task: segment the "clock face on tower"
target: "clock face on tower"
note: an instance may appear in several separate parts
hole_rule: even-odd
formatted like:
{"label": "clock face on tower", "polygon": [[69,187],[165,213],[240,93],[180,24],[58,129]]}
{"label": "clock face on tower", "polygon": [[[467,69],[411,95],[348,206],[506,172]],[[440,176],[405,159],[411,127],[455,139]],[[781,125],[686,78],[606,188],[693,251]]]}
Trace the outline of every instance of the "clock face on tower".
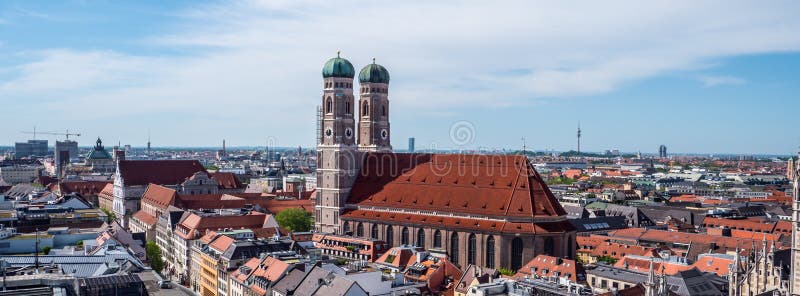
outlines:
{"label": "clock face on tower", "polygon": [[353,134],[353,132],[352,128],[347,128],[345,131],[345,135],[348,139],[352,138]]}
{"label": "clock face on tower", "polygon": [[325,131],[325,136],[329,138],[333,135],[333,132],[331,128],[327,128]]}
{"label": "clock face on tower", "polygon": [[386,139],[388,138],[388,131],[386,129],[382,129],[384,130],[381,130],[381,135],[380,133],[381,138],[385,140]]}

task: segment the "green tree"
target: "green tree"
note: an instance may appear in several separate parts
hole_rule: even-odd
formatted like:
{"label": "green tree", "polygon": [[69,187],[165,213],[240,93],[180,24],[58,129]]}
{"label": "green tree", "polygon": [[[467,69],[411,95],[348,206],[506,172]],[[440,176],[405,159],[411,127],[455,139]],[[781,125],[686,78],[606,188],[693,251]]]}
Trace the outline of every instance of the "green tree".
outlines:
{"label": "green tree", "polygon": [[160,273],[164,269],[165,265],[161,257],[162,254],[160,249],[155,242],[149,240],[146,244],[146,257],[150,263],[151,268]]}
{"label": "green tree", "polygon": [[116,220],[116,217],[114,213],[104,208],[101,208],[101,211],[107,215],[108,219],[108,221],[106,222],[110,223]]}
{"label": "green tree", "polygon": [[597,259],[598,262],[604,262],[609,264],[612,265],[617,262],[617,259],[613,257],[604,255],[605,256],[599,256]]}
{"label": "green tree", "polygon": [[313,217],[309,213],[302,209],[298,208],[289,208],[291,209],[286,209],[278,213],[276,217],[276,220],[281,227],[293,232],[302,232],[310,230],[313,222]]}
{"label": "green tree", "polygon": [[50,253],[51,248],[50,246],[46,246],[42,248],[42,254],[46,255]]}
{"label": "green tree", "polygon": [[513,276],[515,273],[515,271],[509,268],[500,267],[499,269],[498,267],[498,273],[499,271],[502,275],[509,276]]}

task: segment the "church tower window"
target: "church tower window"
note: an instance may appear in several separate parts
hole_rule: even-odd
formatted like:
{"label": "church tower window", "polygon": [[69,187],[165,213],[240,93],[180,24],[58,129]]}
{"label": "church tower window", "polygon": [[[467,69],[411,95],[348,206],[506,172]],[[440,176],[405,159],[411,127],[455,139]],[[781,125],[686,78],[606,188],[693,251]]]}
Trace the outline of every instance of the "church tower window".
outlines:
{"label": "church tower window", "polygon": [[330,97],[328,97],[326,101],[326,113],[332,113],[332,101]]}

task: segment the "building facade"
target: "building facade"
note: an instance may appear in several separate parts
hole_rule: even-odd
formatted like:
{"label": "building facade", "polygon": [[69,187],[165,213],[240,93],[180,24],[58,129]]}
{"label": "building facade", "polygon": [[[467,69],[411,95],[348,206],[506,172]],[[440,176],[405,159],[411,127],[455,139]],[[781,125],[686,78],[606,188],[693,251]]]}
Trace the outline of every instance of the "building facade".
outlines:
{"label": "building facade", "polygon": [[329,60],[323,68],[323,91],[317,151],[318,155],[317,176],[318,192],[315,208],[315,227],[318,232],[329,233],[337,233],[341,227],[340,223],[340,216],[351,186],[358,170],[356,161],[359,157],[356,142],[354,111],[353,80],[355,71],[351,63],[338,56]]}
{"label": "building facade", "polygon": [[[471,264],[493,268],[505,267],[516,270],[539,254],[573,258],[575,246],[575,229],[566,219],[566,213],[525,156],[475,155],[400,154],[391,152],[389,124],[388,71],[382,66],[373,63],[363,68],[359,76],[360,98],[357,113],[353,115],[352,83],[355,73],[349,61],[337,56],[326,63],[323,69],[323,92],[318,144],[318,194],[316,202],[316,231],[381,240],[392,246],[410,245],[445,251],[454,263],[463,267]],[[356,114],[359,119],[358,139],[354,138],[353,128]]]}
{"label": "building facade", "polygon": [[[790,282],[790,295],[800,295],[800,183],[800,178],[796,178],[800,172],[800,166],[795,166],[795,177],[793,181],[793,193],[792,232],[792,243],[791,248],[792,252],[791,257],[792,264]],[[798,152],[798,156],[800,156],[800,152]]]}

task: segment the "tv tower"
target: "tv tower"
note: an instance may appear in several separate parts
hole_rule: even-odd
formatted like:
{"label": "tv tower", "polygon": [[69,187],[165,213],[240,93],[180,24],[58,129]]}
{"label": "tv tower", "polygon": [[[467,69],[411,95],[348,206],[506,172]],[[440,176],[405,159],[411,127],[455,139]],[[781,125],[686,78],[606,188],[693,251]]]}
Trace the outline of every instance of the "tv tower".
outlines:
{"label": "tv tower", "polygon": [[577,152],[580,153],[580,141],[581,135],[580,122],[578,123],[577,136]]}

